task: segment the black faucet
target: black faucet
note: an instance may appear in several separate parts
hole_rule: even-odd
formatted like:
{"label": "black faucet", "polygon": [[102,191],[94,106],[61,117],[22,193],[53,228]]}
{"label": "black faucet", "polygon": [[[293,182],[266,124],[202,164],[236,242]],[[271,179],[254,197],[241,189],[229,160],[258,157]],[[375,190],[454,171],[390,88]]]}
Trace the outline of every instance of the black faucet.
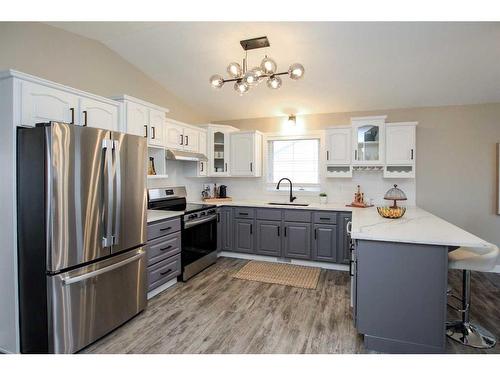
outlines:
{"label": "black faucet", "polygon": [[280,187],[280,183],[284,180],[287,180],[289,182],[290,186],[290,202],[292,202],[297,198],[292,195],[292,183],[290,179],[286,178],[281,178],[283,179],[280,179],[277,185],[277,187],[278,191]]}

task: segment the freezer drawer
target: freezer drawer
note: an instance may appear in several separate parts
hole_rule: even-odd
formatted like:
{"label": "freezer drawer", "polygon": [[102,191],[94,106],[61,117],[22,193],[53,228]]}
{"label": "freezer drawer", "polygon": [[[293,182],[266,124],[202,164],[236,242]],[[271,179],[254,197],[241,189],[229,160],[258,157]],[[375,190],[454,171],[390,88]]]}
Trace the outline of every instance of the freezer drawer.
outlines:
{"label": "freezer drawer", "polygon": [[48,276],[49,310],[49,352],[58,353],[73,353],[83,348],[101,337],[128,320],[145,308],[147,283],[146,268],[146,253],[142,247],[91,265],[53,276]]}

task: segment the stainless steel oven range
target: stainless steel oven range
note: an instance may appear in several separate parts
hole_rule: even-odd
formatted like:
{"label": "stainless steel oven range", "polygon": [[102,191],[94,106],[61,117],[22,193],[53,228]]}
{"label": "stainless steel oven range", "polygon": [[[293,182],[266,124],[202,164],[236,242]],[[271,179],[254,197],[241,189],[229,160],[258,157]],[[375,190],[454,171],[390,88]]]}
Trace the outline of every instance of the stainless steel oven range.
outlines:
{"label": "stainless steel oven range", "polygon": [[182,272],[178,279],[185,281],[216,262],[217,258],[217,213],[215,205],[191,203],[186,203],[186,190],[184,186],[178,187],[170,187],[159,189],[152,189],[148,190],[148,208],[156,210],[179,211],[183,211],[182,221],[181,244],[181,260]]}

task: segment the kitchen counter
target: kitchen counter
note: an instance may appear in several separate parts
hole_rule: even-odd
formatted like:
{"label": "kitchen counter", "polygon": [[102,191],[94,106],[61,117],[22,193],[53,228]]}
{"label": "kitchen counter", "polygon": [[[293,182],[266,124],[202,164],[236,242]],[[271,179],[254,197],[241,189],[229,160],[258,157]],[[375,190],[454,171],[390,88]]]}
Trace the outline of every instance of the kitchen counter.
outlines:
{"label": "kitchen counter", "polygon": [[171,218],[178,217],[182,216],[184,213],[184,211],[173,211],[153,210],[147,210],[147,224]]}
{"label": "kitchen counter", "polygon": [[[232,201],[226,201],[218,203],[212,203],[218,206],[226,206],[249,207],[268,208],[291,209],[314,210],[337,211],[343,211],[350,212],[354,209],[351,207],[347,207],[342,203],[331,203],[325,204],[315,203],[311,203],[307,206],[290,206],[285,204],[281,205],[271,205],[267,202],[262,201],[246,200],[234,200]],[[195,203],[205,203],[207,202],[200,201]],[[296,203],[302,203],[301,201]]]}
{"label": "kitchen counter", "polygon": [[352,239],[395,242],[436,245],[441,245],[453,247],[459,246],[478,247],[487,247],[491,246],[487,242],[468,232],[424,210],[417,207],[408,207],[404,216],[399,219],[387,219],[380,216],[374,206],[373,208],[357,209],[353,210],[351,235]]}

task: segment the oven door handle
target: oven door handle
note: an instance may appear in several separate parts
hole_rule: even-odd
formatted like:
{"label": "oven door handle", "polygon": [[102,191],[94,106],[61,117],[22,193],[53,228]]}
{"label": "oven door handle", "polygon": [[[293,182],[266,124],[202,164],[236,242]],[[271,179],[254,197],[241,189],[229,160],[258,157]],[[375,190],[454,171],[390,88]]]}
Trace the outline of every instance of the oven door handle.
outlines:
{"label": "oven door handle", "polygon": [[197,225],[205,223],[211,221],[215,221],[217,217],[216,215],[211,215],[213,216],[204,217],[206,218],[190,221],[189,221],[184,224],[184,228],[187,229]]}

